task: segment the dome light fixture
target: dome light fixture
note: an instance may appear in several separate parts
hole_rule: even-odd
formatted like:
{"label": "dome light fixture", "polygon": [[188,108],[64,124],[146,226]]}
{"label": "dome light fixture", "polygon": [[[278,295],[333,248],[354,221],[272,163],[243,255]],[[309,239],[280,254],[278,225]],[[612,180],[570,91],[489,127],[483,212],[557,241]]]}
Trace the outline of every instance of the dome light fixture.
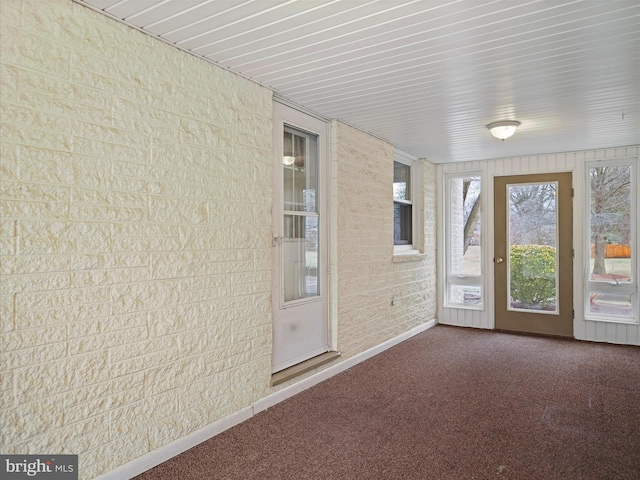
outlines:
{"label": "dome light fixture", "polygon": [[503,141],[513,135],[518,127],[521,123],[519,121],[507,120],[490,123],[487,127],[493,136]]}

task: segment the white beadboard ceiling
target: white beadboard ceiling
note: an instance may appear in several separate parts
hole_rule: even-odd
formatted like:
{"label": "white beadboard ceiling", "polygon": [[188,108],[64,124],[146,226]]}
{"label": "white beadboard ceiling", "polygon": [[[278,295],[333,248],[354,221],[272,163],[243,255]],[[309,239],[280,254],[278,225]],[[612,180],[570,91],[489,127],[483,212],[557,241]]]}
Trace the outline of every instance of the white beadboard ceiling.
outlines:
{"label": "white beadboard ceiling", "polygon": [[[437,163],[477,160],[640,144],[640,0],[122,0],[75,0],[85,5],[271,88],[278,95],[329,118],[339,118],[391,142],[404,151]],[[523,122],[515,135],[503,143],[491,136],[485,125],[505,118]]]}

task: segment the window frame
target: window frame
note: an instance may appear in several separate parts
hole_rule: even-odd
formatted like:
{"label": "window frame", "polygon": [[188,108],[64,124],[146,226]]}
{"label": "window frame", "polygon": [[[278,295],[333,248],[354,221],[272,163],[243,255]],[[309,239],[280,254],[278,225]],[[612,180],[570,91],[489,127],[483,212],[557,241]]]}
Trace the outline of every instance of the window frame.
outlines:
{"label": "window frame", "polygon": [[[640,174],[637,157],[616,159],[589,161],[585,163],[584,184],[585,191],[584,200],[584,209],[585,215],[583,244],[584,250],[584,316],[585,320],[607,323],[619,323],[636,325],[640,323],[638,292],[638,273],[640,268],[638,251],[639,223],[637,217],[638,213],[638,192],[640,181]],[[631,257],[630,262],[631,271],[635,273],[630,282],[615,284],[602,280],[592,280],[590,268],[591,252],[591,168],[607,166],[629,166],[631,183],[630,190],[630,219],[631,223],[630,232]],[[600,314],[591,312],[590,305],[592,296],[597,294],[631,295],[631,316],[616,315],[611,313]]]}
{"label": "window frame", "polygon": [[[404,255],[419,254],[422,252],[421,243],[423,236],[423,224],[421,220],[423,204],[422,201],[422,172],[421,163],[418,158],[395,148],[393,159],[393,169],[396,162],[405,165],[409,167],[409,200],[397,200],[393,198],[393,189],[392,192],[392,198],[394,209],[393,224],[395,229],[395,205],[411,205],[411,241],[406,244],[395,244],[395,232],[393,236],[394,246],[394,255]],[[392,183],[395,178],[395,174],[393,174]]]}
{"label": "window frame", "polygon": [[[444,255],[444,307],[449,308],[476,310],[484,310],[486,303],[485,272],[485,245],[486,241],[483,226],[486,196],[485,174],[481,171],[470,171],[466,172],[454,172],[446,173],[443,178],[444,184],[444,238],[445,242]],[[480,184],[480,213],[481,242],[480,247],[480,275],[462,275],[452,272],[452,228],[451,223],[452,217],[451,212],[452,204],[450,183],[452,179],[458,178],[463,179],[470,177],[478,177]],[[455,286],[465,286],[480,289],[480,302],[476,304],[466,304],[462,302],[457,302],[452,299],[451,290]]]}

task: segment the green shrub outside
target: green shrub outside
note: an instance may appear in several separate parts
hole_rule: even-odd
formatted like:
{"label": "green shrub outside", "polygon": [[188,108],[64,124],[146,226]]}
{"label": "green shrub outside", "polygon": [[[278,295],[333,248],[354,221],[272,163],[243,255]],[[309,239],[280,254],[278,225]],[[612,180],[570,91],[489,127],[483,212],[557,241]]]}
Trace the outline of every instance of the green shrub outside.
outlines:
{"label": "green shrub outside", "polygon": [[527,306],[536,306],[543,307],[556,303],[556,280],[555,276],[556,264],[556,248],[542,245],[515,245],[510,248],[510,290],[513,301],[521,302]]}

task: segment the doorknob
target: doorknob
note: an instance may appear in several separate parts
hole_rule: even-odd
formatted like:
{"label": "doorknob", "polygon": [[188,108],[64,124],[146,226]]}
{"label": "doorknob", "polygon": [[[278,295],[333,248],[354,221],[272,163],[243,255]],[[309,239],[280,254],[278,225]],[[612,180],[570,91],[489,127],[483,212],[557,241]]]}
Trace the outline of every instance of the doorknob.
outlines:
{"label": "doorknob", "polygon": [[499,257],[495,259],[496,264],[497,263],[501,263],[503,262],[503,258],[501,257]]}

